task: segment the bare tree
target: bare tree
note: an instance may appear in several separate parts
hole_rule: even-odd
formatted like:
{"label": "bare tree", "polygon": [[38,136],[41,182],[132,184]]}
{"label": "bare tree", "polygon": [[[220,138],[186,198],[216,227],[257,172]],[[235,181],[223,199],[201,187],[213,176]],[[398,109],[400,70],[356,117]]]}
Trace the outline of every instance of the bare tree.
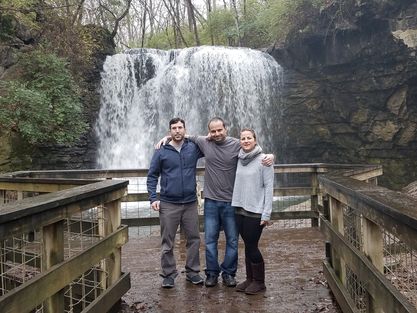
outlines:
{"label": "bare tree", "polygon": [[[48,7],[54,9],[59,16],[65,16],[67,20],[67,25],[96,24],[108,29],[119,47],[139,46],[143,47],[157,34],[167,33],[163,40],[172,47],[190,46],[183,30],[187,27],[193,36],[193,45],[201,45],[201,36],[199,32],[199,26],[208,22],[207,17],[216,5],[216,0],[156,0],[47,0]],[[174,40],[171,39],[174,32]],[[214,45],[214,37],[211,41]]]}
{"label": "bare tree", "polygon": [[200,44],[199,35],[198,37],[198,32],[195,15],[194,14],[194,7],[192,3],[192,0],[185,0],[186,4],[188,17],[188,21],[189,31],[192,32],[193,32],[195,40],[196,45],[199,46]]}
{"label": "bare tree", "polygon": [[83,16],[84,6],[85,0],[80,0],[77,5],[77,7],[75,11],[72,15],[72,20],[71,24],[73,25],[76,24],[80,24],[82,20]]}
{"label": "bare tree", "polygon": [[239,17],[237,8],[236,4],[236,0],[231,0],[231,5],[234,12],[235,23],[237,35],[237,42],[238,46],[241,46],[241,41],[240,28]]}
{"label": "bare tree", "polygon": [[141,22],[142,26],[141,41],[141,48],[143,48],[144,47],[146,31],[146,21],[147,17],[146,0],[144,0],[145,8],[143,9],[143,13]]}
{"label": "bare tree", "polygon": [[171,17],[172,24],[174,32],[175,40],[175,48],[178,48],[180,45],[180,38],[186,47],[188,47],[188,45],[182,33],[180,25],[180,15],[178,1],[174,0],[174,5],[171,0],[163,0],[164,3],[166,8],[167,8],[168,12]]}
{"label": "bare tree", "polygon": [[[211,0],[206,0],[207,16],[207,20],[210,22],[210,16],[211,14],[215,9],[216,8],[216,4],[215,0],[213,0],[213,4],[212,6]],[[209,31],[211,43],[213,45],[215,44],[213,32],[211,27],[211,23],[210,23],[209,24]]]}
{"label": "bare tree", "polygon": [[105,3],[100,0],[99,3],[102,8],[106,11],[114,18],[113,25],[113,29],[111,32],[111,36],[114,38],[116,36],[121,20],[128,14],[131,4],[132,0],[126,0],[126,5],[124,9],[118,17],[115,12],[108,7]]}

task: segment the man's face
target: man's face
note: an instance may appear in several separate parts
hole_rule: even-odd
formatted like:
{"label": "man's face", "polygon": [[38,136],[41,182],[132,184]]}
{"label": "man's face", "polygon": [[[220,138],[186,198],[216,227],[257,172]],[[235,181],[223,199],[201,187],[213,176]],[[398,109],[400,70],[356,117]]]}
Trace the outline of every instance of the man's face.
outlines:
{"label": "man's face", "polygon": [[225,140],[227,133],[227,131],[221,121],[212,121],[209,125],[209,131],[211,139],[215,141],[216,142],[221,142]]}
{"label": "man's face", "polygon": [[185,133],[185,128],[182,122],[178,122],[174,124],[171,124],[170,129],[170,133],[171,137],[174,142],[180,142],[184,139]]}

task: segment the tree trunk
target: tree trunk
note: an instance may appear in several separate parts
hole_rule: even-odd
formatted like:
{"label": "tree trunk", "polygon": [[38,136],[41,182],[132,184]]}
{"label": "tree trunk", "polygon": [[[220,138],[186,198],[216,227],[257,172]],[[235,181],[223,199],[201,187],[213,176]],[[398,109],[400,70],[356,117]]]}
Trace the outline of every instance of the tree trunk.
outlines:
{"label": "tree trunk", "polygon": [[[180,24],[179,13],[178,6],[174,6],[171,1],[172,0],[163,0],[163,2],[167,9],[170,16],[171,16],[173,28],[174,29],[175,41],[175,48],[179,48],[180,44],[180,39],[181,39],[185,46],[188,47],[188,45],[181,31]],[[178,2],[175,3],[178,4]]]}
{"label": "tree trunk", "polygon": [[231,4],[234,12],[235,18],[235,22],[237,34],[237,42],[238,46],[241,46],[240,30],[240,26],[238,12],[236,4],[236,0],[231,0]]}
{"label": "tree trunk", "polygon": [[195,42],[197,46],[200,46],[200,42],[197,29],[196,19],[194,13],[194,7],[192,3],[192,0],[185,0],[186,2],[188,16],[189,28],[190,32],[193,32],[194,34]]}
{"label": "tree trunk", "polygon": [[146,4],[146,0],[144,0],[145,4],[144,8],[143,9],[142,23],[141,28],[142,26],[141,39],[141,48],[145,47],[144,46],[146,33],[146,11],[147,13]]}
{"label": "tree trunk", "polygon": [[211,20],[210,13],[215,10],[215,0],[213,0],[213,7],[211,4],[211,0],[206,0],[207,10],[207,21],[209,24],[209,31],[211,43],[211,45],[215,45],[214,37],[213,34],[211,24]]}

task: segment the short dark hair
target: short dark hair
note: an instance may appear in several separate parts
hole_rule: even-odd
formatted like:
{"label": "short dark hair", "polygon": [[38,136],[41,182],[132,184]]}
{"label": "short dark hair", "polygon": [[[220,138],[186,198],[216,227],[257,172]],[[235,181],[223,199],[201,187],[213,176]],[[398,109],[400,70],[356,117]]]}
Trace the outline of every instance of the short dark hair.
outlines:
{"label": "short dark hair", "polygon": [[210,119],[208,123],[208,129],[210,130],[209,126],[212,122],[216,122],[218,121],[222,122],[224,128],[226,128],[226,124],[224,120],[222,118],[218,117],[214,117]]}
{"label": "short dark hair", "polygon": [[169,129],[171,129],[171,125],[180,122],[183,124],[183,125],[185,129],[185,121],[182,119],[178,117],[174,118],[172,118],[169,122]]}
{"label": "short dark hair", "polygon": [[250,128],[245,128],[241,129],[240,133],[245,132],[243,131],[247,131],[251,132],[255,140],[256,140],[256,134],[254,130]]}

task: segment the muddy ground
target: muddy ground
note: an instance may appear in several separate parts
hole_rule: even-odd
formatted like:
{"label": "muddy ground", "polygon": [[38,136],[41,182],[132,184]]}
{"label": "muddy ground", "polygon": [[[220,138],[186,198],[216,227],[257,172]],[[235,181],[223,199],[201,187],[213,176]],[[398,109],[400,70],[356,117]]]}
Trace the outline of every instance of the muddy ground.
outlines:
{"label": "muddy ground", "polygon": [[[177,237],[175,254],[177,259],[177,267],[180,272],[176,280],[176,286],[172,289],[161,289],[160,264],[160,236],[154,235],[143,238],[130,238],[128,243],[123,249],[123,271],[131,273],[131,280],[132,288],[123,298],[120,313],[137,312],[179,313],[183,312],[192,313],[208,313],[267,312],[290,313],[312,313],[320,312],[337,313],[341,312],[329,290],[322,271],[322,261],[324,257],[324,245],[323,238],[318,229],[309,228],[299,229],[278,229],[273,226],[264,230],[261,240],[261,249],[266,262],[266,280],[267,290],[263,295],[249,296],[238,292],[221,284],[213,288],[207,288],[203,286],[195,286],[185,280],[184,266],[185,262],[185,242]],[[243,253],[239,253],[239,266],[237,276],[238,281],[244,281],[244,264]],[[204,244],[203,239],[200,257],[202,266],[204,270]],[[224,238],[220,237],[220,257],[224,252]],[[239,250],[243,252],[243,245],[240,239]]]}

